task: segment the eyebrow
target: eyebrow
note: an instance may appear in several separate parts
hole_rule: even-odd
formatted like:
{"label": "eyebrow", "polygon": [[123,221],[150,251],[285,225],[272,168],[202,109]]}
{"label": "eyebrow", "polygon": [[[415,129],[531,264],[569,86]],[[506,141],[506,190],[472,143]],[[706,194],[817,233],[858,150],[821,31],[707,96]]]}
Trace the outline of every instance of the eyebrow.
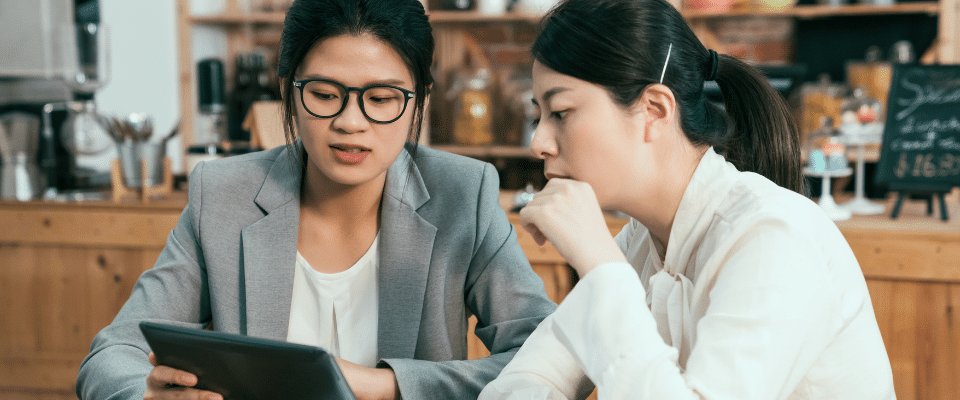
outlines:
{"label": "eyebrow", "polygon": [[[383,85],[402,86],[408,83],[398,79],[384,79],[382,80],[367,81],[362,87],[365,87],[375,85]],[[307,74],[302,77],[302,79],[322,79],[334,81],[343,84],[339,80],[333,79],[329,77],[317,74]]]}
{"label": "eyebrow", "polygon": [[[542,98],[545,103],[549,102],[552,97],[557,94],[563,92],[571,90],[571,88],[563,87],[556,87],[546,91],[543,95]],[[540,105],[535,98],[530,99],[534,104],[538,106]]]}

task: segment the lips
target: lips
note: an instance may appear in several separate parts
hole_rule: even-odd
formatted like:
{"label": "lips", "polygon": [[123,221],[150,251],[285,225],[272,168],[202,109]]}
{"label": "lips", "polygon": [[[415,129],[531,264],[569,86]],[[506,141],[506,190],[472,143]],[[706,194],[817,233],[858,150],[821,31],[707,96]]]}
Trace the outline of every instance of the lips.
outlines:
{"label": "lips", "polygon": [[371,152],[371,149],[359,145],[343,144],[335,144],[330,146],[336,160],[341,163],[346,164],[358,164],[364,160]]}
{"label": "lips", "polygon": [[547,172],[546,171],[545,176],[548,180],[556,178],[563,179],[572,179],[570,176],[557,174],[558,173]]}

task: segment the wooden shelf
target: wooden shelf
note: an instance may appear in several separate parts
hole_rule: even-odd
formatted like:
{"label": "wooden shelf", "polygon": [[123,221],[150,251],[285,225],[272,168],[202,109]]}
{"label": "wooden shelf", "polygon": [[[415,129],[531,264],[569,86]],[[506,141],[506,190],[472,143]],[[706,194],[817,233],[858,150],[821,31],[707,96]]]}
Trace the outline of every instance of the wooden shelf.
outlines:
{"label": "wooden shelf", "polygon": [[257,12],[253,13],[231,13],[204,15],[195,15],[190,17],[190,22],[200,25],[222,25],[245,24],[283,24],[285,16],[285,12]]}
{"label": "wooden shelf", "polygon": [[[527,21],[535,24],[543,15],[528,13],[506,13],[498,15],[488,15],[470,11],[434,11],[429,13],[429,22],[434,23],[490,22],[506,22]],[[190,22],[201,25],[263,24],[282,24],[285,17],[285,12],[254,12],[252,13],[228,13],[205,15],[195,15],[190,17]]]}
{"label": "wooden shelf", "polygon": [[497,15],[490,15],[472,11],[429,11],[429,21],[432,23],[449,23],[472,22],[519,22],[526,21],[531,23],[535,23],[539,22],[543,15],[533,13],[509,12]]}
{"label": "wooden shelf", "polygon": [[[934,2],[899,3],[889,6],[854,4],[838,6],[814,5],[803,5],[781,10],[736,10],[720,13],[703,11],[683,10],[682,15],[689,19],[707,19],[750,16],[774,16],[795,17],[803,19],[825,18],[840,16],[920,14],[938,15],[940,11],[940,3]],[[430,11],[429,16],[430,23],[499,22],[513,22],[524,21],[535,23],[539,21],[542,15],[531,13],[516,13],[510,12],[497,15],[488,15],[473,11]],[[263,24],[283,24],[285,12],[255,12],[253,13],[230,13],[207,15],[195,15],[190,17],[190,22],[202,25]]]}
{"label": "wooden shelf", "polygon": [[773,16],[794,17],[802,19],[813,19],[843,16],[921,14],[938,15],[940,11],[940,2],[913,2],[911,3],[899,3],[888,6],[883,6],[856,4],[838,6],[816,5],[801,5],[782,10],[736,10],[720,13],[702,11],[686,10],[682,11],[683,16],[688,19],[709,19],[733,17],[758,16]]}
{"label": "wooden shelf", "polygon": [[481,158],[533,158],[529,148],[520,146],[498,145],[470,146],[456,145],[432,145],[429,147],[439,150],[470,157]]}

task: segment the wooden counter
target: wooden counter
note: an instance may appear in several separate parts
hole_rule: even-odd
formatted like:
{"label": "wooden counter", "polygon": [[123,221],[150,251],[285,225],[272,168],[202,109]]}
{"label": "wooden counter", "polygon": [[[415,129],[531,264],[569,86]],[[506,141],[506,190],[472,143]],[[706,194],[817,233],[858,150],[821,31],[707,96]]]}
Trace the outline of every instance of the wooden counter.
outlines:
{"label": "wooden counter", "polygon": [[897,398],[901,400],[920,399],[960,399],[960,311],[960,252],[960,205],[958,191],[947,197],[947,207],[950,212],[949,222],[942,222],[938,217],[939,209],[935,208],[934,216],[926,216],[925,202],[915,201],[905,204],[898,219],[890,220],[889,215],[893,200],[887,200],[887,214],[874,216],[856,216],[850,220],[837,223],[856,255],[867,281],[877,319],[893,368]]}
{"label": "wooden counter", "polygon": [[142,271],[152,267],[165,243],[167,235],[176,223],[185,201],[182,192],[167,200],[152,204],[96,202],[70,203],[0,201],[0,316],[0,399],[76,399],[73,388],[80,362],[88,352],[93,336],[111,321],[127,298]]}
{"label": "wooden counter", "polygon": [[[0,202],[0,298],[0,399],[74,399],[73,386],[79,364],[86,354],[94,334],[111,321],[128,296],[139,273],[153,265],[185,202],[185,195],[179,192],[172,199],[148,205],[101,202],[71,203],[27,202]],[[886,215],[860,217],[837,223],[856,254],[868,282],[877,317],[894,370],[898,399],[960,399],[960,318],[955,310],[960,308],[960,196],[956,191],[948,199],[951,220],[945,224],[934,216],[925,216],[925,203],[916,201],[906,203],[898,220],[890,220]],[[543,279],[549,296],[559,303],[577,280],[560,255],[549,244],[540,248],[518,224],[518,214],[511,213],[508,217],[516,226],[520,243],[535,270]],[[471,340],[471,357],[482,356],[487,350],[476,340]],[[612,232],[617,233],[626,221],[611,217],[606,221]],[[501,203],[508,206],[510,198],[505,193]]]}

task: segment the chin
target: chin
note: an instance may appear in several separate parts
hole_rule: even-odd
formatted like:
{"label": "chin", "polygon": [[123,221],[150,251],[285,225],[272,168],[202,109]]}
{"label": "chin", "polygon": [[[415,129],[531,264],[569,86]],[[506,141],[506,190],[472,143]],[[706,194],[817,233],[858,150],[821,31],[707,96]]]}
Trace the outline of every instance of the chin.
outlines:
{"label": "chin", "polygon": [[384,173],[385,175],[385,170],[378,173],[374,171],[350,171],[337,170],[333,171],[324,171],[324,173],[331,181],[342,185],[351,186],[358,186],[374,180]]}

